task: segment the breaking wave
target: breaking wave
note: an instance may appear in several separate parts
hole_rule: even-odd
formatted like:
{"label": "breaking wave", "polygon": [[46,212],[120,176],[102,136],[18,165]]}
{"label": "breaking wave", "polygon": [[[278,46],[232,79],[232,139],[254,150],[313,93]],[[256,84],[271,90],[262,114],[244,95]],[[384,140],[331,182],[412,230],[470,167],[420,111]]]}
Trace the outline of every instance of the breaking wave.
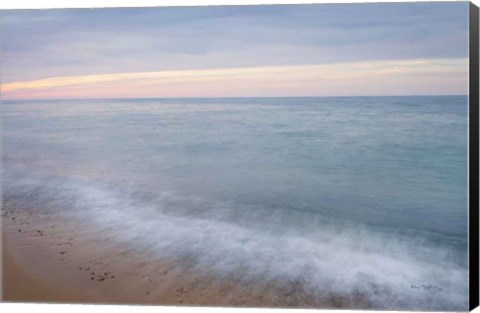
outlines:
{"label": "breaking wave", "polygon": [[59,214],[79,221],[79,232],[85,225],[98,231],[104,231],[121,243],[147,251],[153,259],[173,258],[196,269],[248,284],[266,285],[273,280],[279,286],[296,286],[320,301],[337,295],[351,302],[360,296],[371,307],[382,309],[422,309],[465,310],[468,304],[468,274],[466,260],[466,252],[444,238],[439,241],[435,234],[403,233],[330,219],[315,213],[298,212],[287,208],[271,208],[228,202],[221,202],[173,194],[160,189],[157,193],[148,193],[90,181],[54,175],[10,162],[4,162],[3,185],[3,201],[22,207],[33,208],[45,214]]}

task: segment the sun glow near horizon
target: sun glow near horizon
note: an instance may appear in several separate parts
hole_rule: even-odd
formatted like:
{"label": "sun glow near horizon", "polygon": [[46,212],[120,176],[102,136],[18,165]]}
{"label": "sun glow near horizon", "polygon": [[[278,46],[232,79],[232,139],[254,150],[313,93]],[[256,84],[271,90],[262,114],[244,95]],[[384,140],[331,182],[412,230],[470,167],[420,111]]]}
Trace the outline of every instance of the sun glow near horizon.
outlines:
{"label": "sun glow near horizon", "polygon": [[68,98],[135,97],[187,97],[204,96],[208,97],[237,96],[297,96],[364,95],[429,94],[465,94],[467,90],[468,59],[464,58],[454,59],[422,59],[351,62],[327,64],[243,67],[208,69],[141,72],[85,75],[54,77],[1,84],[2,99]]}

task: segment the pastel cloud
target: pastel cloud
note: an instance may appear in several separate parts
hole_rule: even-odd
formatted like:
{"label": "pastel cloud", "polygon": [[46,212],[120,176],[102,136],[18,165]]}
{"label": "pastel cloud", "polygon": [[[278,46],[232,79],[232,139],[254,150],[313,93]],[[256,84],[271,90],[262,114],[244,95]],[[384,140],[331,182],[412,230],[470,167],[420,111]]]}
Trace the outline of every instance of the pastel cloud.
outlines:
{"label": "pastel cloud", "polygon": [[[404,94],[423,93],[465,92],[456,81],[460,70],[453,70],[445,64],[468,58],[468,2],[431,2],[427,3],[391,3],[243,6],[183,7],[63,10],[24,10],[2,11],[1,73],[4,97],[35,97],[121,96],[126,94],[151,96],[158,95],[197,95],[214,96],[231,92],[239,96],[297,94],[301,91],[306,95],[335,93],[343,88],[346,95],[354,91],[358,94],[396,92]],[[442,74],[449,77],[434,77],[435,68],[424,68],[417,78],[410,76],[411,89],[399,87],[407,84],[400,74],[391,69],[388,80],[378,82],[365,70],[361,79],[348,65],[344,71],[341,64],[361,64],[375,68],[375,64],[394,65],[403,60],[408,63],[413,60],[427,60],[432,67],[441,66]],[[400,85],[384,90],[379,90],[386,82]],[[92,95],[84,95],[87,84],[92,90]],[[333,79],[341,72],[345,81]],[[29,89],[17,89],[28,81]],[[320,74],[328,72],[331,82]],[[239,84],[241,75],[252,75],[247,79],[243,77]],[[377,84],[377,91],[367,83]],[[283,69],[289,73],[274,74]],[[410,73],[414,73],[412,66],[408,66]],[[356,90],[361,84],[365,90]],[[116,90],[107,86],[122,87]]]}
{"label": "pastel cloud", "polygon": [[329,64],[252,67],[212,69],[144,72],[57,77],[28,81],[3,84],[1,91],[5,98],[24,98],[101,97],[105,96],[116,97],[167,97],[214,96],[241,96],[249,92],[255,96],[343,95],[347,89],[353,95],[401,94],[407,91],[414,94],[438,94],[440,89],[443,94],[463,94],[467,92],[468,59],[462,58],[456,59],[424,59],[354,62]]}

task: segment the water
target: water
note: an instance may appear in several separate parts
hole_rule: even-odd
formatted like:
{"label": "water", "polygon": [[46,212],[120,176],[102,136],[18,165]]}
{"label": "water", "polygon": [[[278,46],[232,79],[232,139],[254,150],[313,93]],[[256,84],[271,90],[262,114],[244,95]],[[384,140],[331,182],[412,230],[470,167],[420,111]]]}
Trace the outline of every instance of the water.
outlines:
{"label": "water", "polygon": [[3,101],[3,197],[51,213],[72,214],[90,220],[93,227],[105,227],[121,241],[143,247],[158,257],[176,257],[189,260],[197,267],[220,276],[240,276],[247,281],[302,281],[307,288],[316,294],[327,292],[347,295],[359,292],[378,308],[403,308],[457,310],[466,309],[468,304],[467,239],[467,96],[440,96],[432,97],[250,98]]}

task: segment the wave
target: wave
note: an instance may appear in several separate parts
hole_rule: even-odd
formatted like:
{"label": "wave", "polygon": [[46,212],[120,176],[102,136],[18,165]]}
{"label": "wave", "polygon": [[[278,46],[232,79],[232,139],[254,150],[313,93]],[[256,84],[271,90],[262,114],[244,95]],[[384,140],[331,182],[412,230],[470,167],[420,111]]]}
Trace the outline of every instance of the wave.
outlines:
{"label": "wave", "polygon": [[181,196],[162,191],[152,194],[86,180],[49,174],[25,165],[4,162],[3,185],[3,201],[19,207],[33,208],[43,214],[58,214],[81,221],[79,228],[87,225],[95,230],[108,232],[116,241],[147,251],[151,257],[157,259],[172,258],[185,265],[222,278],[234,279],[241,283],[267,287],[273,280],[278,287],[287,289],[293,286],[312,296],[320,303],[339,296],[352,303],[360,296],[370,307],[384,309],[410,309],[465,310],[468,306],[468,271],[465,261],[465,253],[421,235],[400,236],[396,233],[377,230],[371,227],[332,220],[313,214],[308,214],[286,209],[256,207],[230,202],[220,203],[197,198]]}

